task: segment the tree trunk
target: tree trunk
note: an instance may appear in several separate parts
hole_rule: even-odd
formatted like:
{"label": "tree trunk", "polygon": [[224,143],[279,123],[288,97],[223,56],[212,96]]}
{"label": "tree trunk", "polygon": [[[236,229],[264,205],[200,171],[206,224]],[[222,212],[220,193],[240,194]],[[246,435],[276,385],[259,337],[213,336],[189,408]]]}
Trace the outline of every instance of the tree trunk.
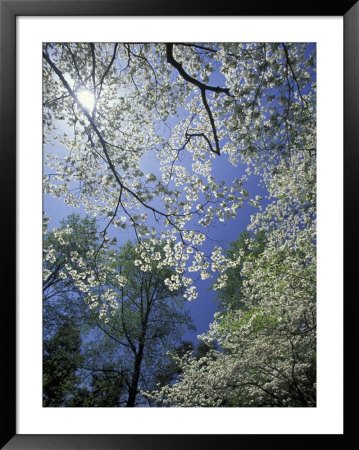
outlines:
{"label": "tree trunk", "polygon": [[138,385],[140,374],[141,366],[143,355],[144,345],[144,341],[140,343],[138,352],[135,356],[134,366],[131,383],[129,390],[129,394],[127,402],[126,407],[134,407],[135,405],[135,401],[137,393]]}

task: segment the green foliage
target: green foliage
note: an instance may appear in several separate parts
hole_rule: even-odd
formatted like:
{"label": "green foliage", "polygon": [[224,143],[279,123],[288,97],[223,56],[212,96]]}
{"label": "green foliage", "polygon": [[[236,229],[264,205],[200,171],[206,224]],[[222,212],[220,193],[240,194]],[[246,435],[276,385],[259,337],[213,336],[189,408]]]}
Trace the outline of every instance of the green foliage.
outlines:
{"label": "green foliage", "polygon": [[217,292],[216,300],[220,309],[231,307],[236,307],[243,306],[242,301],[243,298],[242,289],[244,278],[242,274],[242,270],[244,262],[254,260],[258,258],[264,250],[266,241],[266,234],[262,230],[254,234],[247,231],[240,232],[240,234],[238,239],[230,243],[229,250],[225,253],[228,259],[233,261],[240,257],[240,262],[234,267],[227,268],[223,273],[228,277],[225,286]]}
{"label": "green foliage", "polygon": [[72,214],[61,220],[59,229],[48,230],[44,219],[43,252],[43,290],[44,336],[53,334],[61,323],[65,323],[70,319],[80,326],[86,322],[85,317],[89,313],[84,301],[84,294],[69,273],[74,270],[78,272],[93,270],[95,266],[94,254],[99,244],[96,220],[87,216],[83,218],[76,214]]}
{"label": "green foliage", "polygon": [[[138,397],[138,390],[142,384],[147,387],[152,386],[159,381],[169,377],[168,368],[162,368],[164,354],[175,347],[184,331],[192,327],[190,318],[187,312],[183,311],[184,301],[180,294],[182,289],[172,290],[163,281],[173,273],[169,267],[158,267],[159,261],[151,261],[148,270],[144,272],[138,269],[136,263],[138,256],[138,249],[129,241],[118,251],[111,251],[109,267],[111,273],[107,279],[107,284],[116,294],[116,299],[118,306],[107,318],[105,322],[95,321],[100,334],[91,345],[90,353],[97,349],[99,345],[99,339],[103,342],[102,355],[95,358],[97,366],[103,361],[111,360],[114,369],[124,374],[125,387],[120,396],[122,402],[127,401],[127,406],[135,406],[137,401],[144,403],[142,398]],[[159,247],[155,251],[162,251]],[[122,282],[122,276],[126,281]]]}
{"label": "green foliage", "polygon": [[259,306],[245,310],[240,309],[240,313],[234,314],[234,309],[229,309],[227,310],[218,317],[220,317],[218,326],[219,330],[223,330],[229,333],[249,333],[253,335],[261,333],[265,333],[269,335],[270,330],[272,330],[285,319],[277,308],[273,307],[271,311],[264,310]]}
{"label": "green foliage", "polygon": [[43,358],[43,406],[65,406],[69,398],[76,389],[79,381],[77,374],[77,370],[82,362],[82,357],[80,352],[81,344],[81,338],[79,329],[69,322],[62,325],[53,337],[44,341],[43,348],[44,353]]}
{"label": "green foliage", "polygon": [[109,364],[104,366],[99,370],[91,373],[91,379],[90,386],[76,389],[72,398],[68,401],[66,406],[75,407],[117,407],[122,406],[121,398],[124,390],[124,380],[120,373]]}
{"label": "green foliage", "polygon": [[[145,272],[138,268],[138,261],[147,241],[134,245],[129,241],[118,250],[110,249],[98,236],[95,222],[89,218],[81,219],[77,216],[71,216],[63,221],[60,229],[46,233],[45,269],[51,273],[44,282],[46,286],[45,292],[52,293],[44,298],[44,328],[48,336],[54,328],[58,330],[71,319],[72,326],[76,325],[76,332],[84,337],[86,344],[77,343],[76,358],[72,358],[72,375],[65,377],[67,381],[58,381],[57,371],[62,370],[61,361],[64,350],[51,359],[51,365],[46,358],[46,395],[53,376],[56,383],[61,385],[61,399],[51,400],[55,406],[134,406],[145,401],[138,396],[139,385],[151,386],[159,379],[165,377],[159,369],[166,352],[176,347],[185,329],[193,328],[189,315],[184,309],[183,288],[174,289],[164,282],[174,273],[170,266],[161,264],[162,245],[155,246],[155,258],[147,260]],[[85,381],[80,385],[76,385],[78,375]],[[57,333],[51,340],[57,342],[60,337]],[[78,273],[86,273],[88,281]],[[68,358],[63,363],[68,369]],[[49,279],[53,280],[52,285],[48,285]],[[66,278],[60,277],[65,272]],[[56,271],[55,276],[50,269]]]}

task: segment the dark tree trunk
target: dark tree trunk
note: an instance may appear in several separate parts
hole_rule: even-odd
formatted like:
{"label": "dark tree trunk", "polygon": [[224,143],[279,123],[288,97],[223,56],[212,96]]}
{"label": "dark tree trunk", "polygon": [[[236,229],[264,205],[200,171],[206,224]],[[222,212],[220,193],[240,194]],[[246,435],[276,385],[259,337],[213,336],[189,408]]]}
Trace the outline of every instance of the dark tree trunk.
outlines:
{"label": "dark tree trunk", "polygon": [[126,407],[134,407],[135,405],[135,401],[137,393],[139,379],[140,375],[142,359],[143,358],[144,342],[141,342],[139,346],[139,350],[135,356],[134,366],[131,383],[129,390],[129,394],[127,402]]}
{"label": "dark tree trunk", "polygon": [[147,329],[148,323],[151,307],[151,297],[148,291],[146,293],[146,307],[144,312],[143,309],[143,300],[141,294],[141,334],[139,339],[139,343],[138,350],[134,355],[135,356],[132,376],[128,399],[125,407],[134,407],[137,394],[138,390],[138,385],[141,372],[141,366],[143,358]]}

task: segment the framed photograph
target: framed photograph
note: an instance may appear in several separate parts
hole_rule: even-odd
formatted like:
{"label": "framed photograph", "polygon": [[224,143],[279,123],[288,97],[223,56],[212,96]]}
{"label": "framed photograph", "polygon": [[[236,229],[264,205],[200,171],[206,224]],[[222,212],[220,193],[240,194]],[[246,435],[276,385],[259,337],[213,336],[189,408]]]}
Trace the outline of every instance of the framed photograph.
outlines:
{"label": "framed photograph", "polygon": [[[344,275],[344,257],[353,254],[356,244],[354,178],[357,170],[358,108],[358,4],[353,0],[329,7],[323,3],[293,5],[283,2],[241,2],[237,5],[196,3],[135,0],[73,2],[1,0],[1,163],[4,200],[4,307],[2,360],[3,364],[1,448],[116,448],[120,449],[215,448],[232,445],[268,445],[279,447],[325,444],[329,448],[345,448],[354,426],[353,416],[344,415],[344,355],[346,374],[353,373],[355,301],[345,305],[346,349],[344,353],[344,283],[355,279],[353,263]],[[344,206],[346,210],[345,230],[351,236],[344,249]],[[346,385],[345,408],[354,400]]]}

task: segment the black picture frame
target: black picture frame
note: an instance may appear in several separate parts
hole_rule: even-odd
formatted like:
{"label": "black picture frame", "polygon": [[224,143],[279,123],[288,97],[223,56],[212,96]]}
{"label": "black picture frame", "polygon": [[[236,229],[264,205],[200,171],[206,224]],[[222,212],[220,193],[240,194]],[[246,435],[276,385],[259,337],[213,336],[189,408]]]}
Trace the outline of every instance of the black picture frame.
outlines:
{"label": "black picture frame", "polygon": [[0,180],[3,217],[1,221],[2,238],[1,243],[3,266],[1,273],[2,286],[1,360],[1,405],[2,413],[0,446],[6,449],[115,449],[131,450],[192,449],[248,448],[255,446],[277,449],[290,447],[313,448],[323,444],[328,448],[342,449],[350,447],[356,424],[356,414],[350,412],[350,405],[357,405],[354,386],[351,382],[357,373],[357,353],[354,346],[358,340],[357,327],[354,323],[357,317],[355,295],[345,301],[345,389],[344,393],[345,409],[344,434],[340,435],[219,435],[190,435],[186,434],[170,435],[22,435],[16,434],[16,202],[16,16],[205,16],[343,16],[344,20],[344,208],[344,231],[348,238],[344,242],[345,267],[344,278],[346,293],[351,292],[350,285],[356,278],[357,263],[352,258],[356,253],[358,237],[356,217],[358,201],[355,191],[359,158],[358,144],[359,140],[359,5],[357,0],[342,0],[335,3],[324,1],[303,0],[299,3],[280,0],[239,0],[235,3],[227,0],[214,1],[164,0],[0,0],[0,165],[1,175]]}

